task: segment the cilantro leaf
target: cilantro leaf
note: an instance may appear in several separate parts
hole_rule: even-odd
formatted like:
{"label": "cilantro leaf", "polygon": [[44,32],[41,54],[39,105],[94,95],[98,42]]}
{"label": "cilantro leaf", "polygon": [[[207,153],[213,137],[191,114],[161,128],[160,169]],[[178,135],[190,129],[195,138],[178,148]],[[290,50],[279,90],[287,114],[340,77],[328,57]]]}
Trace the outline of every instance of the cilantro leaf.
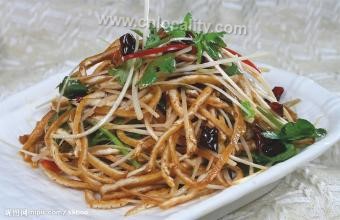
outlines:
{"label": "cilantro leaf", "polygon": [[203,50],[207,52],[209,56],[213,58],[215,60],[220,58],[220,56],[219,47],[215,44],[210,44],[206,41],[202,41]]}
{"label": "cilantro leaf", "polygon": [[242,100],[244,101],[241,101],[241,104],[244,108],[242,110],[245,117],[246,121],[250,122],[250,123],[254,121],[255,115],[255,111],[250,102],[246,100]]}
{"label": "cilantro leaf", "polygon": [[189,11],[184,18],[183,22],[183,26],[185,30],[189,30],[191,29],[192,21],[192,15]]}
{"label": "cilantro leaf", "polygon": [[230,76],[232,76],[236,75],[241,74],[241,73],[238,67],[235,63],[230,63],[232,64],[228,66],[224,65],[222,66],[224,71]]}
{"label": "cilantro leaf", "polygon": [[199,32],[201,33],[195,33],[194,42],[197,49],[197,55],[198,59],[197,62],[201,64],[203,52],[206,51],[208,55],[212,57],[215,60],[220,58],[220,55],[219,48],[223,47],[227,47],[222,38],[227,33],[225,32],[217,32],[205,33]]}
{"label": "cilantro leaf", "polygon": [[72,79],[67,76],[63,79],[63,81],[58,85],[59,91],[59,93],[62,93],[63,88],[64,89],[63,96],[68,97],[66,98],[72,99],[85,96],[88,92],[88,88],[84,85],[78,80]]}
{"label": "cilantro leaf", "polygon": [[316,129],[314,125],[307,120],[303,119],[299,119],[295,122],[289,122],[287,123],[282,127],[278,133],[277,133],[270,131],[263,132],[262,134],[265,138],[272,139],[279,139],[283,142],[291,142],[308,138],[320,138],[326,135],[327,133],[326,129],[320,128]]}
{"label": "cilantro leaf", "polygon": [[298,119],[295,123],[293,122],[289,122],[283,126],[278,135],[283,141],[292,141],[299,140],[307,138],[319,138],[325,136],[327,132],[326,131],[325,129],[316,129],[313,124],[308,121],[309,120],[302,119]]}
{"label": "cilantro leaf", "polygon": [[141,87],[145,87],[155,82],[160,74],[166,74],[171,73],[175,71],[176,62],[174,57],[173,54],[167,54],[157,58],[150,63],[146,69],[142,77],[139,81],[138,83]]}
{"label": "cilantro leaf", "polygon": [[187,31],[191,30],[192,21],[192,17],[191,13],[187,13],[185,17],[184,18],[183,22],[179,24],[175,24],[170,26],[166,29],[170,37],[174,38],[181,37],[185,37]]}
{"label": "cilantro leaf", "polygon": [[[166,28],[167,35],[165,38],[161,39],[157,29],[153,23],[150,23],[149,28],[149,36],[148,36],[145,44],[145,48],[148,49],[156,47],[170,40],[171,38],[184,37],[186,36],[186,32],[190,30],[191,29],[192,21],[192,17],[191,13],[187,13],[182,23],[178,24],[170,25],[170,26]],[[131,30],[141,36],[143,35],[139,30],[133,29]]]}
{"label": "cilantro leaf", "polygon": [[315,131],[315,135],[317,135],[314,137],[318,138],[321,138],[327,135],[327,131],[325,129],[321,128],[317,128]]}
{"label": "cilantro leaf", "polygon": [[208,33],[204,34],[204,38],[206,42],[214,44],[220,47],[225,47],[226,45],[222,38],[223,38],[223,36],[227,33],[225,32],[210,32],[212,33]]}
{"label": "cilantro leaf", "polygon": [[[127,79],[129,71],[133,64],[133,60],[129,60],[125,62],[122,65],[117,68],[115,68],[109,69],[108,74],[112,76],[117,76],[118,80],[118,82],[122,85],[124,85]],[[141,59],[136,59],[135,64],[135,68],[138,68],[141,64]]]}
{"label": "cilantro leaf", "polygon": [[175,68],[176,62],[173,54],[167,54],[163,56],[162,56],[157,59],[155,59],[152,63],[153,68],[159,69],[158,70],[158,72],[169,73],[171,73],[175,71]]}
{"label": "cilantro leaf", "polygon": [[148,36],[145,44],[145,48],[147,49],[155,47],[159,45],[163,42],[160,37],[155,26],[151,23],[150,22],[149,29],[149,36]]}
{"label": "cilantro leaf", "polygon": [[109,75],[116,76],[118,77],[118,80],[119,84],[124,85],[127,79],[128,75],[128,70],[125,68],[121,68],[117,69],[115,68],[111,68],[113,69],[109,69],[108,72]]}
{"label": "cilantro leaf", "polygon": [[262,153],[253,153],[252,155],[256,163],[262,164],[263,165],[267,165],[265,164],[271,165],[275,164],[279,162],[282,162],[292,157],[298,153],[300,151],[292,144],[287,144],[286,142],[285,147],[285,151],[273,157],[271,157],[267,156]]}
{"label": "cilantro leaf", "polygon": [[272,131],[267,131],[260,133],[264,138],[269,139],[275,140],[280,142],[284,145],[286,149],[281,153],[273,157],[268,157],[270,156],[265,155],[261,152],[257,152],[253,154],[255,161],[262,164],[272,164],[286,160],[291,157],[298,153],[299,151],[294,145],[295,141],[302,140],[308,138],[319,138],[325,136],[327,133],[325,129],[321,128],[316,129],[312,123],[307,120],[303,119],[299,119],[295,122],[289,122],[281,127],[280,131],[276,132]]}

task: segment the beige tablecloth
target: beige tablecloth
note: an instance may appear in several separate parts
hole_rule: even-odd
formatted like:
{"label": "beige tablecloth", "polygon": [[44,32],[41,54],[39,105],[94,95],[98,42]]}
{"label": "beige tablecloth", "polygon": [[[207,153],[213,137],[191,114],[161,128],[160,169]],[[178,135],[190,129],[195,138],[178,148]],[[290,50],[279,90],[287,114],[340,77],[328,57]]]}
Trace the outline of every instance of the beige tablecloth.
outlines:
{"label": "beige tablecloth", "polygon": [[[249,54],[256,51],[266,51],[272,54],[257,61],[310,77],[331,91],[340,92],[340,1],[334,0],[317,1],[301,0],[294,1],[280,0],[251,0],[247,1],[199,0],[151,0],[151,18],[161,17],[170,21],[181,19],[187,11],[191,11],[196,18],[212,24],[219,24],[225,27],[246,27],[246,34],[231,33],[226,38],[230,46],[245,54]],[[0,100],[71,66],[75,62],[104,48],[107,42],[124,33],[127,27],[110,24],[104,25],[99,16],[131,16],[137,19],[143,17],[143,1],[131,0],[125,1],[121,0],[111,1],[82,0],[72,1],[63,0],[55,1],[13,0],[15,1],[0,0]],[[339,144],[319,158],[285,178],[275,190],[258,200],[223,218],[228,219],[340,219],[340,148]]]}

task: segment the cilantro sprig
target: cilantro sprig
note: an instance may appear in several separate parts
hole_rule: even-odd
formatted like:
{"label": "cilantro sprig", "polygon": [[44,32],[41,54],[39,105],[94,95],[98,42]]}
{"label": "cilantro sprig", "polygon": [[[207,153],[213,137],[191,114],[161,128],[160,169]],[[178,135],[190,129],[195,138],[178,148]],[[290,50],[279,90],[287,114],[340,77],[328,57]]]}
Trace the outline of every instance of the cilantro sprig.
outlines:
{"label": "cilantro sprig", "polygon": [[227,76],[232,76],[242,74],[238,67],[235,63],[230,63],[232,64],[228,64],[222,65],[223,70],[229,75]]}
{"label": "cilantro sprig", "polygon": [[160,45],[163,43],[165,43],[168,39],[167,40],[161,39],[158,33],[157,29],[152,22],[151,24],[150,22],[149,27],[149,36],[148,36],[145,44],[145,48],[147,49],[159,46]]}
{"label": "cilantro sprig", "polygon": [[207,54],[215,60],[220,58],[221,54],[220,53],[220,48],[222,47],[226,47],[226,45],[224,41],[223,40],[223,36],[227,33],[225,32],[215,32],[205,33],[201,32],[199,33],[195,33],[194,36],[194,40],[193,40],[197,49],[197,55],[198,59],[197,62],[201,64],[203,53],[203,52],[207,52]]}
{"label": "cilantro sprig", "polygon": [[305,119],[299,119],[295,122],[289,122],[287,123],[281,128],[279,132],[267,131],[262,133],[262,134],[265,138],[272,139],[277,139],[282,141],[283,142],[291,142],[308,138],[320,138],[326,135],[327,133],[326,129],[320,128],[315,128],[315,126],[307,120]]}
{"label": "cilantro sprig", "polygon": [[[223,36],[227,33],[223,32],[209,32],[211,33],[196,32],[192,30],[193,19],[191,13],[187,13],[181,23],[169,25],[168,27],[157,29],[154,24],[150,23],[149,28],[149,34],[146,39],[145,49],[149,49],[157,47],[167,42],[173,38],[177,38],[191,36],[192,38],[192,42],[184,42],[187,44],[191,44],[196,48],[197,54],[197,62],[201,64],[204,51],[215,60],[221,57],[220,49],[227,46],[223,40]],[[138,83],[139,87],[145,87],[155,82],[161,74],[168,74],[174,72],[176,63],[173,55],[166,54],[157,58],[150,63]],[[110,70],[109,73],[114,76],[118,76],[119,82],[123,85],[126,80],[129,63],[123,65],[119,68]],[[232,64],[229,66],[225,65],[226,70],[229,75],[241,74],[236,64]],[[133,31],[139,35],[143,34],[134,28]],[[249,115],[249,120],[252,120],[253,116]]]}
{"label": "cilantro sprig", "polygon": [[201,64],[203,52],[205,52],[214,59],[220,59],[220,47],[226,47],[225,41],[224,43],[223,37],[227,32],[212,32],[208,33],[198,32],[194,32],[191,27],[192,25],[192,17],[191,13],[187,13],[182,23],[173,25],[166,29],[171,38],[180,37],[185,37],[189,31],[193,34],[193,42],[197,49],[197,55],[198,59],[197,62]]}
{"label": "cilantro sprig", "polygon": [[152,61],[151,62],[146,69],[142,77],[139,81],[138,84],[140,87],[144,87],[148,86],[156,81],[161,74],[168,74],[174,72],[176,68],[176,62],[173,54],[168,54],[161,56]]}
{"label": "cilantro sprig", "polygon": [[[174,24],[165,28],[166,37],[161,38],[159,31],[154,25],[155,24],[150,23],[149,28],[149,35],[146,41],[145,48],[148,49],[156,47],[164,43],[168,42],[171,38],[175,38],[186,37],[189,33],[193,38],[193,43],[197,50],[197,58],[198,56],[197,62],[201,64],[204,51],[215,60],[220,58],[221,56],[220,52],[220,48],[227,46],[223,40],[223,36],[227,33],[225,32],[212,32],[206,33],[200,32],[196,32],[192,30],[192,23],[193,21],[191,13],[187,13],[182,22],[178,24]],[[132,30],[137,33],[140,34],[140,32],[136,30]]]}
{"label": "cilantro sprig", "polygon": [[[187,32],[191,30],[192,21],[192,17],[191,13],[187,13],[187,14],[184,18],[182,23],[178,24],[174,24],[169,26],[165,28],[165,31],[167,36],[163,38],[159,35],[159,32],[153,23],[150,23],[149,28],[149,36],[148,36],[146,41],[145,48],[148,49],[156,47],[162,44],[167,42],[172,38],[185,37]],[[142,33],[141,32],[135,29],[133,29],[134,32],[140,35]]]}
{"label": "cilantro sprig", "polygon": [[186,36],[188,31],[191,31],[192,21],[192,15],[191,13],[187,13],[183,20],[183,22],[179,24],[175,24],[171,25],[170,26],[166,28],[167,33],[173,38],[184,37]]}
{"label": "cilantro sprig", "polygon": [[295,146],[294,142],[297,141],[311,138],[316,139],[324,137],[327,133],[326,129],[320,128],[315,128],[315,126],[307,120],[303,119],[299,119],[295,122],[289,122],[282,126],[282,128],[277,132],[270,131],[262,132],[262,136],[267,139],[274,141],[274,142],[283,144],[285,148],[283,152],[273,157],[269,157],[261,152],[254,153],[253,156],[256,162],[262,164],[270,164],[270,165],[287,160],[298,153],[299,149]]}
{"label": "cilantro sprig", "polygon": [[140,67],[142,63],[141,59],[136,59],[136,61],[134,62],[131,60],[129,60],[125,62],[117,68],[113,68],[109,69],[108,74],[112,76],[116,76],[118,78],[118,82],[122,85],[124,85],[127,79],[128,75],[129,72],[133,64],[134,66],[135,64],[135,68],[139,68]]}

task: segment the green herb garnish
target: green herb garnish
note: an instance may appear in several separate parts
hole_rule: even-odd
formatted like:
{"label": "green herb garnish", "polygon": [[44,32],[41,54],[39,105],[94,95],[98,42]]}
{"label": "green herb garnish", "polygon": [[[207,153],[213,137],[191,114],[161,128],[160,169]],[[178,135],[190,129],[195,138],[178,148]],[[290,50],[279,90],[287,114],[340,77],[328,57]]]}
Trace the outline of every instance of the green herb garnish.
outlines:
{"label": "green herb garnish", "polygon": [[241,101],[241,105],[243,106],[242,111],[247,122],[252,123],[254,121],[255,117],[255,110],[252,106],[250,102],[246,100],[242,100],[244,101]]}
{"label": "green herb garnish", "polygon": [[299,149],[298,149],[292,144],[290,144],[286,143],[285,145],[284,143],[285,149],[285,151],[273,157],[271,157],[267,156],[262,153],[256,153],[252,154],[253,157],[257,164],[258,163],[263,165],[267,164],[268,165],[272,165],[279,162],[282,162],[294,156],[298,153],[299,153]]}
{"label": "green herb garnish", "polygon": [[179,24],[175,24],[170,26],[166,28],[167,33],[173,38],[184,37],[186,36],[187,32],[191,30],[192,21],[192,17],[191,13],[187,13],[183,20],[183,22]]}
{"label": "green herb garnish", "polygon": [[[191,13],[188,13],[184,18],[183,22],[179,24],[175,24],[168,27],[165,30],[168,36],[167,36],[162,39],[161,38],[154,24],[150,23],[149,28],[149,36],[148,36],[145,44],[145,48],[148,49],[156,47],[164,43],[168,42],[171,38],[184,37],[186,36],[186,32],[190,30],[192,22],[192,17]],[[133,29],[134,32],[142,36],[142,34],[140,31]]]}
{"label": "green herb garnish", "polygon": [[198,63],[201,63],[202,55],[205,50],[208,54],[210,56],[214,59],[219,59],[220,55],[219,48],[223,47],[227,47],[222,38],[226,32],[215,32],[207,33],[199,32],[201,33],[196,33],[191,30],[192,22],[192,17],[191,13],[187,13],[182,23],[173,25],[170,26],[166,29],[171,38],[180,37],[185,37],[188,31],[191,31],[194,36],[193,40],[197,49]]}
{"label": "green herb garnish", "polygon": [[[92,146],[100,144],[107,144],[112,143],[116,146],[113,146],[113,148],[119,150],[121,154],[126,155],[132,150],[132,149],[127,146],[120,141],[116,136],[107,129],[103,128],[99,128],[96,132],[89,136],[89,140],[90,146]],[[129,160],[130,163],[134,166],[138,168],[141,166],[140,163],[135,160]]]}
{"label": "green herb garnish", "polygon": [[315,128],[315,126],[307,120],[303,119],[299,119],[295,122],[289,122],[282,126],[279,132],[275,132],[271,131],[262,132],[262,136],[265,138],[270,139],[277,141],[281,143],[286,147],[285,151],[273,157],[266,156],[262,152],[253,154],[255,161],[261,164],[273,164],[279,162],[285,161],[299,152],[299,149],[295,148],[294,141],[302,140],[309,138],[321,138],[327,134],[326,130],[322,128]]}
{"label": "green herb garnish", "polygon": [[226,45],[222,38],[226,32],[217,32],[205,33],[202,32],[198,33],[194,33],[195,37],[194,40],[193,40],[197,49],[197,55],[198,59],[197,62],[201,64],[203,52],[205,52],[215,60],[220,58],[221,55],[219,49],[222,47],[226,47]]}
{"label": "green herb garnish", "polygon": [[157,80],[160,74],[168,74],[174,72],[176,68],[176,62],[173,54],[167,54],[157,58],[150,63],[146,69],[142,77],[138,82],[139,86],[144,87],[148,86],[153,83]]}
{"label": "green herb garnish", "polygon": [[[192,25],[192,17],[191,13],[187,13],[183,20],[183,22],[179,24],[174,24],[169,26],[165,30],[168,36],[162,39],[161,38],[155,26],[150,22],[149,29],[149,35],[146,41],[145,48],[147,49],[155,47],[167,42],[172,38],[186,37],[189,31],[193,36],[193,41],[197,49],[197,55],[198,59],[197,62],[201,64],[203,52],[205,52],[214,59],[219,59],[221,55],[220,50],[221,47],[227,47],[222,38],[227,32],[213,32],[207,33],[199,32],[199,33],[192,31],[191,27]],[[135,29],[134,31],[137,33]]]}
{"label": "green herb garnish", "polygon": [[261,113],[271,122],[275,125],[278,130],[281,129],[284,124],[284,123],[280,121],[277,115],[276,115],[271,111],[263,108],[259,106],[257,106],[256,109]]}
{"label": "green herb garnish", "polygon": [[[132,61],[134,60],[129,60],[125,62],[117,68],[113,68],[108,70],[108,74],[112,76],[116,76],[118,78],[118,82],[122,85],[124,85],[126,81],[129,74],[129,72],[134,62]],[[135,68],[139,68],[141,65],[142,64],[141,59],[136,59],[135,64]]]}
{"label": "green herb garnish", "polygon": [[235,75],[242,74],[239,69],[237,65],[235,63],[231,63],[231,65],[222,65],[223,69],[228,75],[229,76],[233,76]]}
{"label": "green herb garnish", "polygon": [[168,39],[167,40],[161,39],[155,26],[153,25],[155,24],[150,23],[149,28],[149,36],[148,36],[145,44],[145,48],[147,49],[159,46],[160,45],[163,43],[165,43]]}
{"label": "green herb garnish", "polygon": [[59,90],[59,92],[61,95],[63,88],[64,90],[62,95],[70,99],[73,99],[78,97],[82,97],[88,94],[88,88],[84,85],[78,80],[73,79],[66,76],[63,80],[58,86]]}
{"label": "green herb garnish", "polygon": [[109,144],[111,141],[105,136],[103,132],[100,132],[98,129],[97,131],[89,135],[89,146],[92,146],[104,144]]}
{"label": "green herb garnish", "polygon": [[265,138],[272,139],[278,139],[284,142],[290,142],[304,139],[309,138],[320,138],[326,135],[327,133],[326,129],[320,128],[315,128],[315,126],[307,120],[303,119],[299,119],[295,122],[289,122],[284,125],[278,133],[271,131],[267,131],[262,133],[262,134]]}

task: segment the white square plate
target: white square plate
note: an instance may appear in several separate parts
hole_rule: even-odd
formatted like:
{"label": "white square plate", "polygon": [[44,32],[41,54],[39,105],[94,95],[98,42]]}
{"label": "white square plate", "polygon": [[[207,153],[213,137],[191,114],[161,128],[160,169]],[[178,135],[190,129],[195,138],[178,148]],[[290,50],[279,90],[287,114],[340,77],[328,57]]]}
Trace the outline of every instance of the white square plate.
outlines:
{"label": "white square plate", "polygon": [[[123,208],[114,210],[97,210],[89,209],[84,200],[82,192],[62,187],[52,182],[39,170],[33,170],[26,164],[22,160],[18,153],[20,147],[18,136],[30,132],[43,113],[47,111],[47,108],[36,109],[36,106],[52,98],[56,93],[55,87],[62,79],[65,74],[58,74],[24,91],[13,96],[1,103],[0,108],[0,138],[8,143],[0,142],[0,193],[2,197],[0,204],[1,211],[5,214],[11,209],[18,208],[33,210],[54,211],[54,213],[46,213],[42,216],[30,215],[30,219],[59,219],[63,213],[56,213],[56,211],[66,211],[65,215],[72,215],[72,219],[121,219],[127,209]],[[239,201],[248,197],[254,199],[264,193],[271,185],[299,167],[319,156],[340,138],[340,98],[334,94],[321,87],[310,79],[270,67],[271,72],[263,74],[272,86],[283,86],[286,91],[282,99],[300,98],[302,101],[296,110],[301,118],[305,118],[313,122],[317,122],[317,126],[326,128],[328,132],[326,137],[305,149],[303,152],[288,160],[272,167],[266,171],[240,184],[226,189],[221,192],[209,197],[202,198],[166,211],[161,211],[157,209],[152,209],[125,219],[192,219],[202,217],[222,207],[226,207],[226,213],[233,206],[233,210],[246,202]]]}

